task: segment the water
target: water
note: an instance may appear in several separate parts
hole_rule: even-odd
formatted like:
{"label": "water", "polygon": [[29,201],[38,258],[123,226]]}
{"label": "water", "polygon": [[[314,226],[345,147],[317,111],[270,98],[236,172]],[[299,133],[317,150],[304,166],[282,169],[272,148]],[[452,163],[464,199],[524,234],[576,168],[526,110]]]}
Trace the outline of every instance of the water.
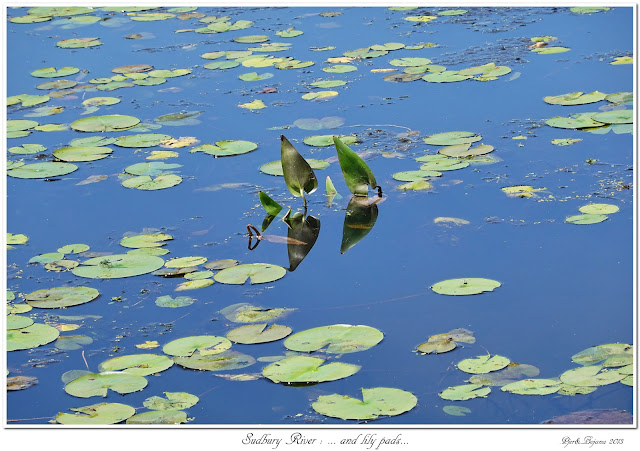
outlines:
{"label": "water", "polygon": [[[611,342],[633,343],[632,294],[632,190],[619,188],[632,182],[632,137],[628,134],[598,135],[543,126],[546,118],[596,110],[602,104],[565,107],[543,103],[542,97],[575,91],[632,91],[632,65],[611,65],[607,62],[632,50],[632,8],[615,8],[605,13],[578,16],[564,9],[472,9],[464,16],[441,17],[419,27],[401,19],[407,13],[378,8],[198,8],[207,14],[254,21],[253,28],[209,35],[172,31],[199,27],[198,21],[125,22],[117,28],[95,24],[69,31],[49,23],[8,25],[8,94],[37,93],[31,71],[46,66],[75,66],[90,72],[84,79],[112,76],[111,68],[128,64],[151,64],[157,69],[192,68],[192,74],[155,86],[88,92],[84,96],[123,96],[120,104],[102,107],[96,114],[129,114],[149,123],[162,114],[201,110],[200,124],[161,128],[157,133],[197,137],[203,144],[231,138],[257,142],[258,151],[224,159],[177,148],[182,184],[152,193],[125,189],[116,175],[129,165],[145,161],[146,152],[116,147],[110,158],[77,165],[80,169],[54,182],[7,178],[7,231],[29,235],[29,243],[7,251],[8,288],[21,293],[62,285],[88,285],[101,291],[99,300],[62,311],[35,309],[29,313],[39,322],[56,322],[56,315],[101,315],[99,320],[86,320],[78,332],[92,336],[94,343],[83,348],[90,369],[112,356],[142,353],[134,346],[150,339],[163,344],[178,338],[199,334],[224,335],[236,325],[216,312],[236,302],[297,310],[279,322],[298,331],[331,324],[364,324],[381,330],[386,338],[371,350],[338,356],[336,360],[363,366],[360,372],[348,378],[305,387],[291,387],[260,379],[243,383],[176,366],[149,379],[145,390],[123,396],[111,393],[104,400],[139,407],[150,396],[182,390],[200,396],[200,402],[187,410],[194,424],[344,424],[339,420],[315,414],[310,404],[320,395],[339,393],[359,398],[361,387],[396,387],[418,396],[418,406],[404,415],[378,419],[375,424],[536,424],[554,416],[594,408],[632,410],[632,388],[618,383],[578,396],[519,396],[494,389],[488,397],[461,402],[443,401],[438,393],[469,378],[454,365],[463,359],[490,353],[539,367],[540,377],[552,378],[575,366],[570,356],[590,346]],[[334,148],[310,148],[301,142],[307,135],[356,132],[364,141],[353,150],[398,151],[401,158],[375,157],[367,160],[385,194],[375,226],[365,238],[345,254],[339,254],[348,191],[337,163],[316,172],[321,188],[309,197],[309,212],[322,222],[316,245],[298,268],[277,282],[251,286],[215,285],[198,290],[174,293],[179,281],[148,275],[112,280],[89,280],[27,264],[31,257],[71,243],[86,243],[93,251],[124,252],[118,244],[124,233],[157,227],[173,236],[166,259],[199,254],[211,260],[234,258],[244,263],[265,262],[288,267],[287,246],[267,242],[248,252],[245,225],[261,225],[264,214],[256,193],[262,188],[283,205],[301,209],[303,201],[290,195],[282,179],[259,173],[259,165],[279,158],[279,135],[283,132],[306,157],[323,159],[336,156]],[[8,353],[9,374],[38,377],[38,386],[8,394],[8,420],[34,418],[19,424],[41,424],[67,409],[104,401],[70,397],[59,377],[71,369],[86,369],[81,350],[59,352],[51,345]],[[420,167],[413,159],[431,148],[420,140],[431,133],[466,129],[481,135],[501,162],[444,173],[429,192],[399,192],[391,174]],[[369,69],[387,67],[391,58],[426,57],[453,70],[490,62],[511,67],[513,72],[492,82],[426,83],[391,83]],[[291,51],[273,53],[317,62],[307,69],[239,68],[216,71],[202,69],[204,52],[243,49],[253,45],[230,42],[231,37],[267,33],[273,41],[292,43]],[[397,51],[355,64],[359,71],[345,74],[324,74],[324,60],[354,49],[384,42],[435,42],[439,47]],[[503,283],[495,292],[465,297],[438,296],[428,288],[438,281],[460,277],[486,277]],[[461,327],[474,331],[477,341],[446,354],[421,356],[411,351],[430,336]],[[589,202],[613,203],[621,209],[606,221],[585,227],[563,223]],[[320,78],[349,80],[333,100],[313,102],[300,100],[307,84]],[[9,146],[40,142],[50,152],[85,134],[65,130],[9,140]],[[332,130],[274,129],[304,117],[344,116],[345,126]],[[33,118],[41,123],[71,123],[82,113],[82,91],[76,99],[52,99],[46,105],[63,105],[66,111],[53,117]],[[556,35],[571,52],[537,56],[525,48],[531,36]],[[99,36],[104,45],[78,51],[54,48],[56,41],[79,36]],[[283,354],[281,341],[257,345],[233,345],[233,349],[258,357]],[[519,184],[547,188],[538,198],[510,199],[499,188]],[[156,297],[188,295],[197,299],[192,306],[174,309],[156,307]],[[328,208],[323,193],[327,174],[344,197]],[[269,81],[243,82],[236,76],[251,71],[275,73]],[[465,218],[470,225],[446,227],[432,221],[438,216]],[[451,417],[441,407],[454,404],[472,409],[466,417]],[[260,98],[269,106],[255,113],[236,106]],[[306,33],[289,40],[273,33],[294,26]],[[79,181],[96,174],[110,175],[105,182],[76,186]],[[567,148],[551,145],[552,138],[583,138]],[[286,236],[286,225],[275,220],[266,233]],[[259,373],[265,364],[259,362],[247,368],[223,373]],[[420,132],[407,143],[395,136],[408,128]],[[129,40],[122,36],[142,32],[155,34],[153,39]],[[9,108],[7,119],[22,119],[26,110]],[[247,183],[248,188],[210,188],[224,183]],[[334,51],[312,52],[310,46],[336,45]],[[330,9],[343,12],[342,16],[322,17],[316,14]],[[9,16],[25,15],[27,8],[9,9]],[[266,87],[277,88],[277,94],[257,94]],[[34,358],[56,361],[34,367]],[[181,88],[181,92],[160,92],[169,87]],[[585,164],[589,158],[605,164]]]}

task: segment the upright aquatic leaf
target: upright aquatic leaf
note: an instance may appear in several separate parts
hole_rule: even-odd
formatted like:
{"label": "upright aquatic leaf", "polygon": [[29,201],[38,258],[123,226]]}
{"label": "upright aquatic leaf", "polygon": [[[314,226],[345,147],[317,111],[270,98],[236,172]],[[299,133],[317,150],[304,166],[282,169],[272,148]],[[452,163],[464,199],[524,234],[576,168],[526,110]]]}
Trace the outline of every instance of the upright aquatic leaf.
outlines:
{"label": "upright aquatic leaf", "polygon": [[368,196],[368,186],[374,188],[378,187],[379,193],[381,195],[381,190],[377,185],[375,177],[370,169],[364,161],[353,151],[338,138],[335,135],[333,139],[336,147],[339,161],[347,186],[352,193],[357,196]]}
{"label": "upright aquatic leaf", "polygon": [[297,197],[304,197],[304,192],[310,194],[317,189],[318,183],[314,172],[307,161],[302,157],[284,135],[281,135],[281,159],[283,172],[286,184],[290,192]]}
{"label": "upright aquatic leaf", "polygon": [[266,211],[270,216],[277,216],[280,211],[282,210],[282,206],[272,199],[272,198],[262,191],[259,191],[259,198],[262,205]]}

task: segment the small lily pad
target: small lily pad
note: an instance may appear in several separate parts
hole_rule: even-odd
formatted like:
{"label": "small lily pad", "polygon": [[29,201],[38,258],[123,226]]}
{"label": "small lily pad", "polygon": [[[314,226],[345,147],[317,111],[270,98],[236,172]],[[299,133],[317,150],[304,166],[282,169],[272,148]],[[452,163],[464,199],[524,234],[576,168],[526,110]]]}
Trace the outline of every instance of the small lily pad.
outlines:
{"label": "small lily pad", "polygon": [[184,392],[164,392],[165,398],[154,396],[146,399],[143,403],[143,406],[151,410],[161,411],[172,410],[180,410],[189,408],[195,405],[200,400],[197,396]]}
{"label": "small lily pad", "polygon": [[139,119],[132,116],[122,115],[106,115],[102,116],[94,116],[76,120],[69,125],[74,130],[82,132],[109,132],[125,130],[130,128],[140,123]]}
{"label": "small lily pad", "polygon": [[520,381],[511,383],[503,386],[500,390],[507,392],[524,395],[545,395],[555,393],[560,389],[560,381],[551,379],[526,379]]}
{"label": "small lily pad", "polygon": [[161,134],[143,134],[123,136],[116,138],[113,144],[120,147],[133,148],[144,148],[157,146],[171,138],[171,135]]}
{"label": "small lily pad", "polygon": [[158,297],[155,301],[155,304],[160,307],[165,307],[174,308],[188,306],[194,303],[194,299],[190,297],[186,296],[180,296],[173,298],[170,296],[167,295]]}
{"label": "small lily pad", "polygon": [[64,77],[78,73],[81,69],[74,67],[63,67],[59,69],[55,69],[55,67],[49,67],[36,70],[30,73],[32,76],[40,78],[53,78]]}
{"label": "small lily pad", "polygon": [[267,328],[267,324],[264,323],[241,326],[230,331],[226,335],[228,339],[236,343],[245,344],[253,344],[270,342],[279,340],[287,336],[291,333],[291,328],[285,326],[273,324]]}
{"label": "small lily pad", "polygon": [[369,420],[378,418],[380,416],[396,416],[411,410],[417,405],[418,400],[416,396],[409,392],[400,389],[383,387],[377,387],[369,389],[362,388],[362,401],[345,395],[334,394],[321,396],[312,404],[312,408],[317,412],[323,415],[334,417],[346,420]]}
{"label": "small lily pad", "polygon": [[443,399],[453,401],[458,401],[467,400],[479,397],[486,397],[491,391],[491,387],[484,387],[479,384],[465,384],[462,385],[450,387],[438,394]]}
{"label": "small lily pad", "polygon": [[246,303],[237,303],[229,306],[219,311],[230,321],[234,322],[247,323],[271,321],[282,317],[296,309],[284,308],[276,308],[266,309]]}
{"label": "small lily pad", "polygon": [[182,182],[182,177],[174,174],[161,174],[153,178],[148,175],[134,177],[127,179],[122,182],[122,186],[128,188],[146,191],[151,191],[169,188],[177,185]]}
{"label": "small lily pad", "polygon": [[593,203],[595,204],[590,204],[580,207],[579,211],[585,214],[602,214],[602,215],[615,213],[619,211],[619,207],[615,205],[609,204],[597,203]]}
{"label": "small lily pad", "polygon": [[469,379],[469,382],[489,386],[502,386],[525,379],[532,378],[540,374],[539,368],[528,364],[519,364],[511,362],[507,367],[500,370],[473,376]]}
{"label": "small lily pad", "polygon": [[180,284],[176,287],[174,291],[181,291],[197,289],[204,288],[214,284],[216,282],[210,278],[205,278],[203,279],[189,280]]}
{"label": "small lily pad", "polygon": [[30,326],[34,323],[33,319],[25,316],[15,315],[16,314],[11,314],[6,316],[6,326],[7,330],[13,330],[22,329]]}
{"label": "small lily pad", "polygon": [[462,278],[458,279],[451,279],[439,282],[431,286],[432,290],[439,294],[448,295],[469,295],[478,294],[489,291],[493,291],[497,287],[501,286],[501,283],[494,280],[481,278]]}
{"label": "small lily pad", "polygon": [[203,264],[207,261],[207,257],[200,257],[195,256],[191,257],[184,257],[171,259],[165,262],[165,267],[170,268],[180,268],[196,266]]}
{"label": "small lily pad", "polygon": [[197,370],[218,371],[239,369],[247,367],[255,363],[255,359],[251,356],[231,350],[228,350],[218,354],[208,355],[203,355],[197,351],[188,357],[180,356],[174,357],[175,363],[186,368]]}
{"label": "small lily pad", "polygon": [[325,348],[327,353],[341,354],[361,351],[366,350],[378,344],[384,337],[383,333],[373,327],[362,325],[352,325],[336,324],[338,325],[325,326],[309,329],[292,335],[284,341],[284,345],[288,350],[303,352],[310,352],[319,350]]}
{"label": "small lily pad", "polygon": [[117,254],[100,257],[96,257],[85,261],[79,266],[72,269],[74,275],[81,277],[104,279],[131,277],[152,272],[164,266],[164,260],[158,256],[146,255]]}
{"label": "small lily pad", "polygon": [[83,304],[95,300],[100,294],[98,290],[88,287],[58,287],[56,288],[44,289],[35,291],[25,296],[26,302],[33,307],[40,308],[64,308]]}
{"label": "small lily pad", "polygon": [[163,348],[163,352],[172,356],[187,357],[192,355],[197,351],[202,357],[212,355],[219,354],[228,350],[232,345],[230,341],[224,337],[208,335],[201,335],[181,338],[167,343]]}
{"label": "small lily pad", "polygon": [[135,414],[135,408],[124,404],[116,403],[101,403],[83,407],[69,409],[77,413],[73,414],[59,412],[54,419],[60,424],[73,425],[101,425],[116,424],[129,418]]}
{"label": "small lily pad", "polygon": [[324,365],[325,359],[303,356],[294,356],[282,359],[265,367],[262,372],[263,376],[276,383],[316,383],[337,380],[353,375],[361,369],[361,366],[337,362],[335,362]]}
{"label": "small lily pad", "polygon": [[606,94],[595,90],[594,92],[586,94],[583,92],[577,92],[553,96],[548,96],[543,99],[546,103],[561,105],[580,105],[598,102],[605,99]]}
{"label": "small lily pad", "polygon": [[65,385],[64,391],[72,396],[84,398],[95,396],[101,396],[106,397],[109,390],[122,394],[127,394],[142,390],[147,385],[147,381],[144,377],[137,375],[122,373],[113,372],[109,373],[94,373],[85,375],[73,380]]}
{"label": "small lily pad", "polygon": [[462,158],[478,156],[488,154],[494,150],[493,146],[481,144],[472,148],[470,143],[464,143],[445,147],[439,150],[439,153],[446,156],[453,157]]}
{"label": "small lily pad", "polygon": [[454,416],[465,416],[470,413],[471,413],[471,409],[461,406],[448,405],[443,407],[443,410],[446,414]]}
{"label": "small lily pad", "polygon": [[304,143],[310,146],[321,147],[328,147],[334,145],[333,137],[336,136],[341,140],[343,144],[348,145],[352,145],[357,144],[361,141],[357,136],[353,135],[316,135],[312,136],[309,136],[303,139]]}
{"label": "small lily pad", "polygon": [[266,283],[275,281],[285,276],[286,269],[277,265],[258,263],[252,264],[244,264],[224,269],[215,274],[214,279],[218,282],[226,284],[244,284],[249,278],[251,284]]}
{"label": "small lily pad", "polygon": [[227,140],[225,141],[218,141],[215,146],[210,144],[205,144],[192,148],[190,152],[192,153],[199,152],[203,152],[217,157],[238,155],[250,152],[258,148],[258,145],[250,141],[234,140]]}
{"label": "small lily pad", "polygon": [[601,362],[612,356],[630,354],[634,351],[631,345],[620,343],[613,343],[611,344],[606,344],[590,347],[572,356],[572,361],[582,365],[588,365]]}
{"label": "small lily pad", "polygon": [[626,375],[620,374],[619,370],[607,369],[602,366],[596,365],[590,365],[569,370],[560,375],[560,380],[566,384],[580,387],[585,386],[599,386],[606,385],[621,381]]}
{"label": "small lily pad", "polygon": [[188,417],[185,412],[178,410],[162,410],[160,411],[150,411],[137,414],[130,417],[126,420],[126,424],[140,424],[144,425],[149,424],[180,424],[188,422]]}
{"label": "small lily pad", "polygon": [[7,170],[7,175],[11,177],[25,179],[34,179],[58,177],[59,176],[66,175],[78,169],[76,165],[69,163],[44,162],[42,163],[37,163],[27,164]]}
{"label": "small lily pad", "polygon": [[161,372],[169,368],[173,365],[173,361],[169,357],[160,355],[150,354],[138,354],[136,355],[127,355],[113,358],[103,362],[98,365],[98,369],[101,373],[113,371],[118,371],[123,373],[141,376],[145,376]]}
{"label": "small lily pad", "polygon": [[633,123],[634,115],[633,110],[612,110],[610,111],[601,112],[593,114],[592,120],[607,124],[629,124]]}
{"label": "small lily pad", "polygon": [[509,359],[505,357],[497,355],[490,356],[490,354],[462,360],[457,365],[458,369],[465,372],[473,374],[483,374],[503,369],[510,363]]}
{"label": "small lily pad", "polygon": [[56,328],[45,324],[35,323],[30,326],[23,328],[7,331],[7,339],[6,343],[7,351],[11,351],[29,349],[50,343],[58,338],[59,332]]}
{"label": "small lily pad", "polygon": [[565,219],[565,222],[568,223],[582,225],[587,225],[599,223],[604,221],[608,219],[608,216],[603,214],[582,214],[580,215],[576,215],[570,216]]}
{"label": "small lily pad", "polygon": [[53,152],[53,155],[60,160],[67,162],[82,162],[93,161],[108,157],[112,153],[112,149],[105,147],[89,147],[72,146],[60,148]]}

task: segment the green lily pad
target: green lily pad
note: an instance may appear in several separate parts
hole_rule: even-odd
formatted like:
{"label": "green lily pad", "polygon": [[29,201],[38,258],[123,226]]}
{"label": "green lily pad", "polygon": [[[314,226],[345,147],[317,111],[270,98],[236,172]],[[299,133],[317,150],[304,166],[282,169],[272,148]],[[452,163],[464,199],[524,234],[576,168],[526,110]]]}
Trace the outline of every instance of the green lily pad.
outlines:
{"label": "green lily pad", "polygon": [[184,257],[171,259],[165,262],[165,267],[170,268],[180,268],[196,266],[203,264],[207,261],[207,257],[199,257],[196,256],[192,257]]}
{"label": "green lily pad", "polygon": [[418,351],[424,354],[428,354],[433,353],[438,354],[447,352],[451,351],[457,347],[457,345],[454,340],[448,339],[439,339],[435,340],[430,340],[417,346]]}
{"label": "green lily pad", "polygon": [[347,84],[347,82],[343,80],[321,80],[319,81],[313,82],[309,84],[311,86],[317,88],[326,89],[336,87],[343,86]]}
{"label": "green lily pad", "polygon": [[210,278],[204,278],[206,279],[189,280],[180,284],[176,287],[174,291],[181,291],[197,289],[204,288],[214,284],[216,282]]}
{"label": "green lily pad", "polygon": [[464,81],[473,77],[472,75],[462,75],[457,72],[459,71],[446,70],[441,72],[429,73],[421,77],[424,81],[438,83],[443,83]]}
{"label": "green lily pad", "polygon": [[582,365],[588,365],[601,362],[612,356],[630,354],[634,351],[631,345],[619,343],[613,343],[611,344],[604,344],[588,348],[572,356],[572,361]]}
{"label": "green lily pad", "polygon": [[489,356],[491,355],[484,355],[473,358],[465,359],[456,364],[459,370],[473,374],[483,374],[503,369],[510,363],[510,359],[497,355]]}
{"label": "green lily pad", "polygon": [[65,385],[64,389],[66,393],[72,396],[84,398],[95,396],[101,396],[106,397],[109,389],[121,394],[127,394],[142,390],[147,384],[147,380],[142,376],[130,374],[112,372],[114,373],[94,373],[85,375],[73,380]]}
{"label": "green lily pad", "polygon": [[422,180],[428,177],[438,177],[442,175],[442,173],[437,171],[429,171],[415,170],[413,171],[406,171],[394,173],[392,177],[396,180],[400,181],[409,182],[420,180]]}
{"label": "green lily pad", "polygon": [[540,374],[539,368],[528,364],[517,364],[512,362],[506,367],[500,370],[479,375],[475,375],[470,378],[468,382],[478,384],[488,386],[502,386],[525,379],[530,379]]}
{"label": "green lily pad", "polygon": [[31,74],[32,76],[40,78],[53,78],[64,77],[78,73],[81,69],[74,67],[63,67],[59,69],[55,69],[55,67],[48,67],[33,71]]}
{"label": "green lily pad", "polygon": [[248,73],[242,74],[238,76],[238,78],[244,81],[259,81],[269,79],[275,76],[271,73],[267,72],[260,74],[256,72],[250,72]]}
{"label": "green lily pad", "polygon": [[6,324],[7,330],[13,330],[22,329],[30,326],[35,323],[31,318],[23,316],[15,315],[16,314],[11,314],[6,316]]}
{"label": "green lily pad", "polygon": [[288,30],[276,31],[275,34],[281,37],[286,38],[290,38],[298,36],[303,34],[303,31],[299,30],[296,30],[290,29]]}
{"label": "green lily pad", "polygon": [[456,158],[452,158],[441,155],[444,158],[438,159],[433,159],[428,161],[420,166],[420,171],[448,171],[461,169],[465,168],[470,165],[469,161],[463,160]]}
{"label": "green lily pad", "polygon": [[395,416],[409,411],[417,405],[418,398],[411,393],[400,389],[383,387],[377,387],[369,389],[362,388],[362,402],[358,399],[343,395],[336,394],[321,396],[312,404],[312,408],[317,412],[323,415],[334,417],[346,420],[360,420],[375,419],[381,416]]}
{"label": "green lily pad", "polygon": [[61,40],[56,43],[57,47],[70,49],[87,48],[102,45],[102,42],[96,37],[89,37],[85,38],[76,38]]}
{"label": "green lily pad", "polygon": [[317,91],[315,92],[311,92],[303,95],[301,99],[307,100],[328,99],[334,97],[338,95],[338,91]]}
{"label": "green lily pad", "polygon": [[137,414],[132,416],[126,420],[126,424],[180,424],[185,423],[189,420],[185,412],[178,410],[163,410],[161,411],[150,411]]}
{"label": "green lily pad", "polygon": [[619,92],[608,94],[605,98],[606,101],[616,104],[633,104],[633,92]]}
{"label": "green lily pad", "polygon": [[195,405],[200,400],[197,396],[184,392],[164,392],[165,398],[154,396],[148,398],[143,402],[143,406],[151,410],[161,411],[172,410],[181,410],[189,408]]}
{"label": "green lily pad", "polygon": [[180,356],[174,357],[175,363],[186,368],[197,370],[218,371],[239,369],[247,367],[255,363],[256,360],[251,356],[235,351],[228,350],[218,354],[204,355],[197,351],[188,357]]}
{"label": "green lily pad", "polygon": [[470,413],[473,412],[469,408],[461,406],[448,405],[443,407],[443,410],[446,414],[454,416],[465,416]]}
{"label": "green lily pad", "polygon": [[606,385],[621,381],[626,375],[621,374],[616,370],[608,370],[602,366],[594,365],[590,365],[568,370],[560,375],[560,380],[566,384],[580,387],[585,386],[599,386]]}
{"label": "green lily pad", "polygon": [[619,207],[615,205],[609,204],[597,203],[593,203],[595,204],[590,204],[580,207],[579,211],[585,214],[602,214],[602,215],[615,213],[619,211]]}
{"label": "green lily pad", "polygon": [[216,145],[206,144],[195,147],[191,149],[190,153],[199,152],[203,152],[217,157],[222,156],[230,156],[244,154],[257,149],[258,145],[250,141],[234,140],[216,141]]}
{"label": "green lily pad", "polygon": [[160,78],[164,79],[177,77],[187,75],[191,73],[191,70],[187,69],[176,69],[174,70],[153,70],[147,73],[149,77]]}
{"label": "green lily pad", "polygon": [[83,244],[70,244],[61,247],[56,251],[65,254],[76,254],[84,252],[90,249],[89,245]]}
{"label": "green lily pad", "polygon": [[273,324],[267,328],[267,324],[264,323],[241,326],[230,331],[226,335],[228,339],[236,343],[245,344],[253,344],[270,342],[279,340],[291,334],[292,329],[286,326]]}
{"label": "green lily pad", "polygon": [[184,275],[184,278],[188,280],[198,280],[209,279],[213,277],[214,273],[215,272],[209,271],[195,271]]}
{"label": "green lily pad", "polygon": [[579,394],[583,395],[591,393],[597,389],[597,387],[579,387],[561,383],[559,386],[559,390],[555,393],[559,395],[574,396]]}
{"label": "green lily pad", "polygon": [[326,147],[334,145],[333,137],[336,136],[346,145],[351,145],[358,144],[360,141],[358,137],[354,135],[316,135],[312,136],[309,136],[303,139],[304,143],[310,146],[321,147]]}
{"label": "green lily pad", "polygon": [[310,329],[294,334],[285,340],[284,345],[288,350],[303,352],[310,352],[319,350],[327,347],[325,352],[338,354],[355,352],[366,350],[378,344],[384,337],[383,333],[373,327],[361,325],[351,325],[337,324],[339,325],[324,326]]}
{"label": "green lily pad", "polygon": [[323,68],[322,70],[325,72],[332,73],[346,73],[350,72],[357,71],[357,67],[352,65],[342,65],[338,64],[333,66]]}
{"label": "green lily pad", "polygon": [[569,10],[577,14],[589,14],[608,11],[611,8],[607,7],[573,7]]}
{"label": "green lily pad", "polygon": [[324,365],[325,359],[303,356],[293,356],[275,362],[265,367],[262,372],[263,376],[276,383],[314,383],[330,381],[341,379],[352,375],[359,371],[361,367],[357,365],[335,362]]}
{"label": "green lily pad", "polygon": [[30,120],[6,120],[6,132],[13,132],[24,131],[32,129],[37,126],[38,126],[38,122]]}
{"label": "green lily pad", "polygon": [[144,148],[157,146],[167,140],[171,139],[171,135],[161,134],[140,134],[136,135],[122,136],[115,139],[114,145],[121,147],[134,148]]}
{"label": "green lily pad", "polygon": [[174,308],[188,306],[194,303],[194,299],[190,297],[186,296],[179,296],[174,299],[170,296],[166,295],[158,297],[155,301],[155,304],[160,307]]}
{"label": "green lily pad", "polygon": [[460,9],[456,9],[458,10],[449,10],[441,11],[437,13],[440,16],[454,16],[467,14],[468,10]]}
{"label": "green lily pad", "polygon": [[174,362],[167,356],[151,354],[140,354],[136,355],[127,355],[113,358],[105,361],[99,364],[98,369],[101,373],[115,371],[128,374],[140,376],[145,376],[161,372],[171,367]]}
{"label": "green lily pad", "polygon": [[277,265],[258,263],[252,264],[244,264],[224,269],[215,274],[214,279],[218,282],[225,284],[244,284],[249,278],[251,284],[266,283],[272,282],[285,276],[286,269]]}
{"label": "green lily pad", "polygon": [[470,143],[466,143],[464,144],[460,144],[448,146],[443,148],[439,150],[439,153],[446,156],[453,157],[461,158],[472,157],[482,155],[486,155],[494,150],[493,146],[481,144],[472,148]]}
{"label": "green lily pad", "polygon": [[55,261],[60,260],[64,258],[64,254],[58,252],[54,253],[47,253],[38,255],[31,258],[27,263],[51,263]]}
{"label": "green lily pad", "polygon": [[53,152],[53,155],[60,160],[68,162],[80,162],[93,161],[108,157],[112,153],[112,149],[105,147],[91,147],[72,146],[60,148]]}
{"label": "green lily pad", "polygon": [[550,142],[554,145],[563,146],[571,145],[576,143],[582,141],[582,139],[554,139]]}
{"label": "green lily pad", "polygon": [[633,110],[613,110],[593,114],[592,120],[607,124],[629,124],[633,123],[634,114]]}
{"label": "green lily pad", "polygon": [[94,116],[76,120],[69,125],[74,130],[82,132],[109,132],[125,130],[130,128],[140,123],[139,119],[131,116],[123,115],[107,115],[103,116]]}
{"label": "green lily pad", "polygon": [[81,277],[100,279],[122,278],[135,276],[150,273],[164,266],[164,260],[158,256],[146,255],[116,254],[105,256],[92,258],[81,263],[81,265],[71,269],[74,275]]}
{"label": "green lily pad", "polygon": [[7,233],[6,238],[6,244],[11,245],[17,245],[26,244],[29,238],[26,235],[22,234],[17,234]]}
{"label": "green lily pad", "polygon": [[201,335],[181,338],[167,343],[163,348],[163,352],[172,356],[187,357],[192,355],[197,352],[203,357],[222,353],[228,350],[232,345],[230,341],[224,337],[208,335]]}
{"label": "green lily pad", "polygon": [[72,306],[79,305],[95,300],[100,294],[98,290],[88,287],[58,287],[54,288],[38,290],[28,294],[25,297],[26,302],[33,307],[42,308],[64,308]]}
{"label": "green lily pad", "polygon": [[59,336],[53,344],[57,349],[64,350],[68,351],[82,349],[86,345],[93,344],[93,339],[85,335],[69,335],[67,336]]}
{"label": "green lily pad", "polygon": [[246,303],[237,303],[224,308],[219,312],[223,315],[230,321],[235,322],[246,323],[272,321],[276,319],[280,319],[295,309],[285,308],[277,308],[265,309]]}
{"label": "green lily pad", "polygon": [[[608,368],[612,367],[625,367],[630,370],[632,369],[633,358],[633,354],[621,354],[623,355],[618,355],[607,358],[601,365]],[[621,368],[619,370],[621,374],[630,374],[632,373],[623,372]]]}
{"label": "green lily pad", "polygon": [[135,408],[124,404],[116,403],[101,403],[83,407],[69,409],[77,413],[73,414],[59,412],[54,419],[60,424],[73,425],[101,425],[116,424],[129,418],[135,414]]}
{"label": "green lily pad", "polygon": [[546,103],[562,105],[580,105],[598,102],[605,99],[607,95],[604,93],[597,91],[586,94],[582,92],[577,92],[553,96],[548,96],[543,99]]}
{"label": "green lily pad", "polygon": [[72,140],[69,144],[70,146],[87,147],[100,147],[107,146],[111,144],[115,141],[115,138],[107,138],[100,135],[92,136],[85,138],[79,138]]}
{"label": "green lily pad", "polygon": [[570,50],[570,48],[563,47],[559,46],[545,46],[547,47],[536,48],[532,49],[532,52],[534,52],[538,54],[553,54],[566,52]]}
{"label": "green lily pad", "polygon": [[431,135],[423,139],[425,144],[434,145],[447,146],[461,144],[472,143],[481,140],[482,137],[471,132],[461,131],[455,131],[453,132],[445,132]]}
{"label": "green lily pad", "polygon": [[155,234],[149,234],[137,235],[123,238],[119,244],[122,246],[129,248],[152,248],[164,246],[166,243],[163,241],[171,240],[174,238],[170,235],[162,233],[157,233]]}
{"label": "green lily pad", "polygon": [[32,310],[31,306],[27,304],[17,304],[19,305],[11,304],[7,304],[7,315],[12,314],[20,314],[28,312]]}
{"label": "green lily pad", "polygon": [[175,14],[167,13],[137,13],[133,12],[128,14],[131,20],[136,21],[157,21],[166,20],[175,17]]}
{"label": "green lily pad", "polygon": [[555,393],[560,389],[560,381],[551,379],[526,379],[520,381],[511,383],[503,386],[500,390],[507,392],[524,395],[545,395]]}
{"label": "green lily pad", "polygon": [[457,279],[450,279],[436,283],[431,287],[436,293],[446,295],[468,295],[479,294],[488,291],[492,291],[501,285],[501,283],[494,280],[481,278],[461,278]]}
{"label": "green lily pad", "polygon": [[40,144],[22,144],[24,145],[9,148],[8,151],[15,154],[26,155],[35,154],[46,150],[46,147]]}
{"label": "green lily pad", "polygon": [[479,397],[486,397],[491,391],[491,387],[484,387],[479,384],[465,384],[462,385],[450,387],[438,394],[443,399],[453,401],[458,401],[467,400]]}
{"label": "green lily pad", "polygon": [[179,185],[182,181],[182,177],[174,174],[161,174],[153,178],[148,175],[134,177],[127,179],[122,182],[122,187],[147,191],[164,189]]}
{"label": "green lily pad", "polygon": [[427,58],[413,57],[407,57],[403,58],[390,60],[389,64],[393,66],[407,67],[411,66],[411,67],[427,65],[431,64],[431,60]]}
{"label": "green lily pad", "polygon": [[7,336],[6,347],[7,351],[11,351],[29,349],[50,343],[58,338],[60,332],[55,328],[45,324],[35,323],[30,326],[23,328],[12,330],[7,330]]}
{"label": "green lily pad", "polygon": [[[28,107],[40,104],[45,103],[51,99],[48,95],[40,95],[20,94],[22,95],[12,96],[7,98],[7,106],[14,105],[20,103],[22,107]],[[48,115],[46,113],[47,109],[41,110],[46,114],[30,114],[24,115],[35,117]],[[61,108],[59,107],[50,107],[53,108]],[[39,111],[37,109],[31,111]]]}
{"label": "green lily pad", "polygon": [[78,166],[70,163],[63,163],[45,162],[43,163],[38,163],[26,164],[7,171],[7,175],[14,178],[31,179],[48,178],[66,175],[78,169]]}
{"label": "green lily pad", "polygon": [[576,215],[567,217],[564,222],[568,223],[582,225],[586,225],[599,223],[605,221],[609,217],[603,214],[582,214],[580,215]]}

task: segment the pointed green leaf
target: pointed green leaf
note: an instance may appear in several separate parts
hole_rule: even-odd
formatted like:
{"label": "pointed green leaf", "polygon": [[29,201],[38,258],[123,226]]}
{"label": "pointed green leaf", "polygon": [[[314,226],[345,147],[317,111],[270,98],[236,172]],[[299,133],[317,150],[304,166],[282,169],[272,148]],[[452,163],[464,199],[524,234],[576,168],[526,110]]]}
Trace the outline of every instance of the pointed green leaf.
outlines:
{"label": "pointed green leaf", "polygon": [[357,196],[368,196],[368,186],[375,188],[377,184],[375,177],[366,163],[353,151],[337,137],[334,137],[334,143],[336,147],[339,161],[347,186],[352,193]]}
{"label": "pointed green leaf", "polygon": [[282,210],[282,206],[272,199],[272,198],[262,191],[259,191],[259,198],[262,205],[268,214],[272,216],[277,216],[280,211]]}
{"label": "pointed green leaf", "polygon": [[281,135],[281,157],[283,172],[286,184],[290,192],[297,197],[304,196],[304,191],[310,194],[317,189],[318,183],[314,172],[308,163],[291,144],[284,135]]}

